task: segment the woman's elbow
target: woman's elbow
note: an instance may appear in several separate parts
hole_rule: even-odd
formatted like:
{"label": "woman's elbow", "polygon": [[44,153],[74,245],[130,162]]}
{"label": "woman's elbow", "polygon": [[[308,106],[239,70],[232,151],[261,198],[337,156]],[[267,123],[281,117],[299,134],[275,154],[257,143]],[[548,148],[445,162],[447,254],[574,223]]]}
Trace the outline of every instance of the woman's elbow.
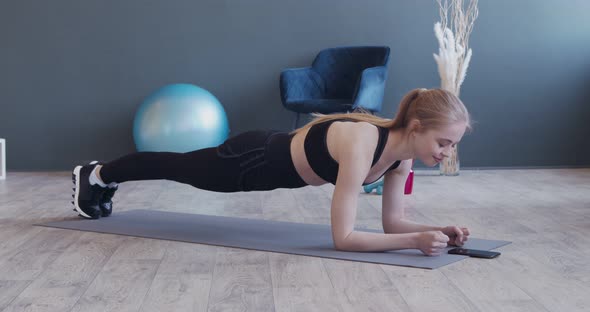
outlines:
{"label": "woman's elbow", "polygon": [[349,251],[348,248],[347,244],[342,240],[341,239],[339,240],[334,240],[334,246],[336,250],[341,251]]}
{"label": "woman's elbow", "polygon": [[384,233],[389,234],[395,234],[400,232],[398,222],[402,219],[400,218],[390,218],[388,219],[383,219],[382,225],[383,227]]}
{"label": "woman's elbow", "polygon": [[349,235],[338,237],[333,237],[334,245],[335,249],[341,251],[354,251],[355,249],[349,238],[350,233]]}

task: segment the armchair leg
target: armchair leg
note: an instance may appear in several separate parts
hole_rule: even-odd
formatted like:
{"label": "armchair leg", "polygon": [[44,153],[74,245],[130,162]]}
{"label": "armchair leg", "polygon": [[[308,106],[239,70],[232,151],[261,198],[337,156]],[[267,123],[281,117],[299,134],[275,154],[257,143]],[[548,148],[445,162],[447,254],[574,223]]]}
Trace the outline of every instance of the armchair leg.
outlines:
{"label": "armchair leg", "polygon": [[293,125],[293,130],[297,129],[298,121],[299,123],[300,113],[296,113],[296,114]]}

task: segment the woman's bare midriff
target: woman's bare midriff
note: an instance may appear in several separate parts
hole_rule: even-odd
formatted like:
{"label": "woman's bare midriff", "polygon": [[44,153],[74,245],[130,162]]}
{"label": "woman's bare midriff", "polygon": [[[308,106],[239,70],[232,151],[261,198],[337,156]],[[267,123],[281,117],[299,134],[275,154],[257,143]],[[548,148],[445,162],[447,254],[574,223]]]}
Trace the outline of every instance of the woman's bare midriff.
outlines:
{"label": "woman's bare midriff", "polygon": [[[307,184],[316,186],[328,183],[316,174],[312,169],[307,160],[304,147],[304,141],[309,129],[305,129],[297,133],[292,139],[290,147],[291,154],[295,169],[300,176]],[[381,157],[375,165],[370,170],[363,183],[368,183],[373,182],[381,176],[392,165],[383,159],[386,157]],[[332,157],[337,160],[332,151],[337,150],[336,144],[339,144],[332,139],[334,130],[342,130],[342,127],[338,124],[343,123],[338,121],[331,124],[327,136],[328,148]],[[375,132],[371,139],[378,140],[378,131],[375,126]],[[388,148],[389,144],[385,146]],[[371,151],[372,154],[375,151]]]}
{"label": "woman's bare midriff", "polygon": [[305,129],[297,133],[296,133],[291,142],[290,148],[291,152],[291,156],[294,164],[295,169],[300,176],[303,181],[310,185],[321,185],[327,183],[327,182],[317,175],[312,169],[308,162],[305,154],[304,145],[304,141],[309,129]]}

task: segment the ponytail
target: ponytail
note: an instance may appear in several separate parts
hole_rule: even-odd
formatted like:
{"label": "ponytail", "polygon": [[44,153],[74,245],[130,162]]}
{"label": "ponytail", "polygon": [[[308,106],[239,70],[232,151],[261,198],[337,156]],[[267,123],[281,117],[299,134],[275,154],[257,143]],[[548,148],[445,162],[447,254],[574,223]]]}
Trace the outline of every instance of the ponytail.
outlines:
{"label": "ponytail", "polygon": [[410,106],[418,97],[422,92],[427,91],[427,89],[421,88],[417,88],[419,89],[414,89],[407,93],[402,99],[398,108],[398,111],[395,118],[392,123],[391,126],[392,129],[397,129],[406,128],[408,121],[408,111]]}
{"label": "ponytail", "polygon": [[440,89],[430,89],[418,88],[410,91],[403,97],[399,105],[396,115],[394,119],[388,119],[373,115],[367,112],[340,113],[327,115],[312,113],[315,119],[290,133],[294,134],[307,129],[316,124],[332,120],[341,119],[359,122],[360,121],[367,122],[379,127],[391,129],[402,129],[407,127],[410,120],[415,119],[419,120],[423,129],[432,129],[458,121],[462,121],[466,122],[468,131],[471,129],[470,115],[461,100],[450,92]]}
{"label": "ponytail", "polygon": [[386,128],[390,128],[392,124],[392,120],[373,115],[369,112],[364,112],[360,112],[346,113],[340,113],[327,115],[315,113],[311,113],[315,118],[310,122],[303,126],[291,132],[291,134],[294,134],[309,128],[316,124],[317,124],[331,120],[335,120],[340,119],[353,121],[358,122],[367,122],[376,126]]}

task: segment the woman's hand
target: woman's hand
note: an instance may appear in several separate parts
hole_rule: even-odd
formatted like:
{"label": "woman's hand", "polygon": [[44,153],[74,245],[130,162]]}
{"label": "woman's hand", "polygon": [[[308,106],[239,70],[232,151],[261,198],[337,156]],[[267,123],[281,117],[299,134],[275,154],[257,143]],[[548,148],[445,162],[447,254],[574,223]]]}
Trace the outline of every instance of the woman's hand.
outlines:
{"label": "woman's hand", "polygon": [[419,233],[417,241],[417,246],[425,255],[432,256],[437,256],[441,254],[447,246],[448,240],[449,242],[449,237],[445,235],[442,231],[426,231]]}
{"label": "woman's hand", "polygon": [[470,233],[468,229],[469,228],[464,227],[452,226],[447,226],[440,230],[449,237],[448,245],[453,246],[463,246],[466,240],[467,242],[468,238],[468,237]]}

